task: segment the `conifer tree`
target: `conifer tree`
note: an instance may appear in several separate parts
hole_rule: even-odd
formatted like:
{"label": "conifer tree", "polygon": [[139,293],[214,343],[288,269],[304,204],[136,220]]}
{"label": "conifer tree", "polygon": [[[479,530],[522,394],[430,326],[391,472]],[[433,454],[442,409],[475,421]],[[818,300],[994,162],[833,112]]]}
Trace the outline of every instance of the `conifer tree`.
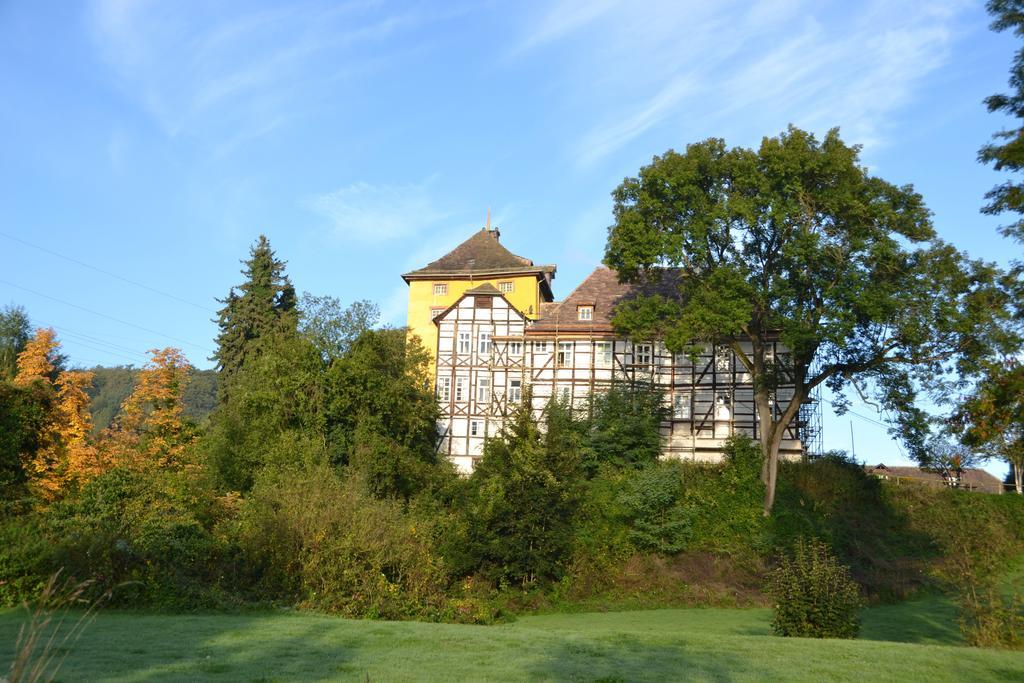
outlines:
{"label": "conifer tree", "polygon": [[0,313],[0,380],[10,379],[14,377],[17,372],[17,357],[23,351],[31,336],[30,322],[25,309],[19,306],[7,305]]}
{"label": "conifer tree", "polygon": [[221,402],[226,399],[232,378],[247,362],[261,353],[261,340],[274,333],[295,331],[297,324],[296,297],[294,288],[284,271],[285,262],[277,259],[266,237],[262,234],[250,251],[250,258],[244,262],[245,282],[236,289],[232,288],[227,297],[219,301],[225,305],[219,312],[217,322],[220,330],[217,339],[217,350],[213,357],[220,373],[218,391]]}

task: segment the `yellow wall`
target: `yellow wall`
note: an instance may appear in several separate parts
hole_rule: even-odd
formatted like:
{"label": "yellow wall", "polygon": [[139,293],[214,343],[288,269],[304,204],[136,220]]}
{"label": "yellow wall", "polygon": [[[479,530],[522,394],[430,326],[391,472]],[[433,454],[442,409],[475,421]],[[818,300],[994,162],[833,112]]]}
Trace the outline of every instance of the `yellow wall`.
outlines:
{"label": "yellow wall", "polygon": [[[436,359],[437,343],[437,328],[432,319],[431,308],[442,307],[446,308],[458,300],[465,291],[487,282],[497,288],[499,282],[514,282],[513,292],[504,294],[505,298],[518,310],[529,318],[535,319],[539,312],[541,297],[538,277],[532,274],[497,278],[466,280],[414,280],[409,283],[409,299],[407,323],[410,333],[419,336],[425,348],[430,352],[432,359]],[[433,286],[441,283],[447,284],[447,293],[443,295],[434,295]],[[433,361],[430,371],[433,375]]]}

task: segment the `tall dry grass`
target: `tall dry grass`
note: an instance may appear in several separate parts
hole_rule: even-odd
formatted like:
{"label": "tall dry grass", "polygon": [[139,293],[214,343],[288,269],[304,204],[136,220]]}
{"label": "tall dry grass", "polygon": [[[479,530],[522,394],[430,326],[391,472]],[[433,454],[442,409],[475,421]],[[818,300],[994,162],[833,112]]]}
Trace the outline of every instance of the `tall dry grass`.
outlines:
{"label": "tall dry grass", "polygon": [[53,681],[72,648],[95,617],[99,608],[111,596],[109,591],[96,598],[91,599],[86,597],[88,589],[93,585],[92,581],[77,582],[61,578],[62,569],[52,575],[34,604],[24,603],[28,618],[19,631],[14,658],[6,682],[11,683],[36,683],[40,681]]}

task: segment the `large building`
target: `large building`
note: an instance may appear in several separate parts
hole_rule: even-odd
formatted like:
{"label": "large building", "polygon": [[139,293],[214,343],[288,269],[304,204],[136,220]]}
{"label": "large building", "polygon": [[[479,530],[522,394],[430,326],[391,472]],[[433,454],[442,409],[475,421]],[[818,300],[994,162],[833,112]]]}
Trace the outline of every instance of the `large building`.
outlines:
{"label": "large building", "polygon": [[[694,360],[689,354],[673,354],[657,339],[634,343],[616,334],[610,320],[617,303],[642,294],[676,295],[675,271],[665,270],[660,281],[643,285],[621,284],[613,270],[599,266],[563,301],[553,301],[554,266],[537,266],[503,247],[498,231],[485,228],[444,256],[421,269],[402,275],[410,286],[408,326],[434,355],[435,388],[442,412],[439,447],[463,472],[470,472],[483,451],[484,440],[497,434],[509,413],[531,387],[535,412],[538,416],[553,395],[584,407],[590,394],[618,381],[650,380],[663,387],[670,418],[661,426],[665,456],[708,461],[719,460],[724,439],[737,432],[758,436],[751,378],[727,346],[709,347]],[[809,403],[788,431],[780,449],[783,457],[799,457],[814,439],[815,403]],[[778,388],[775,405],[784,405],[793,394],[785,386]],[[785,349],[775,344],[769,351],[784,362]]]}

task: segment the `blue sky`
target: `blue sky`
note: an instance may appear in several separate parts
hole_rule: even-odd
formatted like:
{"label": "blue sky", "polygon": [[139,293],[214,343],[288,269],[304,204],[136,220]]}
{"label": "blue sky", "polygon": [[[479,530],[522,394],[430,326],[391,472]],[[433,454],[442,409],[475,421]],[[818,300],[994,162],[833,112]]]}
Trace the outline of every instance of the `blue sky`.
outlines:
{"label": "blue sky", "polygon": [[[932,208],[940,235],[979,257],[1006,262],[1021,250],[996,234],[998,221],[978,214],[985,193],[1000,177],[975,162],[977,150],[1005,121],[984,111],[983,97],[1004,89],[1015,40],[990,32],[982,2],[803,2],[799,0],[740,2],[321,2],[0,2],[0,256],[0,303],[22,303],[38,325],[55,326],[74,364],[142,364],[146,348],[176,344],[201,368],[212,350],[214,300],[240,281],[239,262],[258,233],[267,234],[300,291],[379,302],[389,323],[403,323],[406,289],[399,273],[427,263],[479,228],[489,206],[509,248],[538,262],[557,263],[556,296],[565,296],[600,260],[610,216],[610,190],[656,155],[714,135],[748,147],[792,124],[820,132],[839,125],[845,140],[864,145],[863,162],[888,181],[914,184]],[[881,427],[853,417],[859,456],[893,462],[900,455]],[[831,418],[826,410],[826,447],[848,448],[851,417]],[[856,411],[878,418],[868,405]]]}

